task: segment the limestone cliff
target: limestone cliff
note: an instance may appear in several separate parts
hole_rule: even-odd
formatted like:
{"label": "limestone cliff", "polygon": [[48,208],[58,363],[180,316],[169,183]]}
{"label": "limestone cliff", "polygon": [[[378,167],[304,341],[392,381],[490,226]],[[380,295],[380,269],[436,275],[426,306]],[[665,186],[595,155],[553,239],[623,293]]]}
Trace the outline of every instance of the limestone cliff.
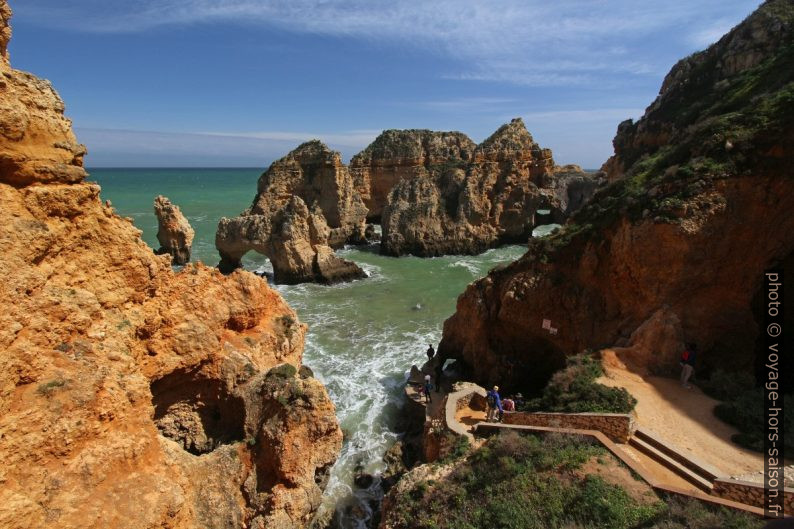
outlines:
{"label": "limestone cliff", "polygon": [[[305,328],[280,296],[259,278],[242,270],[225,277],[216,270],[192,265],[175,275],[166,256],[157,256],[142,242],[139,231],[99,199],[99,186],[84,181],[83,147],[77,144],[60,100],[49,84],[0,62],[0,203],[0,273],[5,279],[0,286],[0,503],[0,526],[10,528],[48,527],[93,528],[306,527],[319,504],[323,479],[342,445],[333,405],[319,382],[295,373],[301,361]],[[6,27],[9,13],[5,0],[0,0],[1,29]],[[4,51],[8,31],[0,29]]]}
{"label": "limestone cliff", "polygon": [[[675,369],[682,339],[700,344],[699,370],[719,366],[736,369],[752,369],[758,328],[752,308],[766,269],[791,257],[794,243],[794,181],[790,173],[794,155],[794,9],[790,1],[769,1],[709,49],[680,61],[666,78],[659,96],[637,123],[621,123],[615,142],[615,154],[605,166],[612,184],[603,189],[553,237],[532,242],[525,257],[471,285],[459,299],[456,314],[445,323],[441,354],[464,359],[481,383],[500,382],[504,387],[541,385],[566,356],[585,349],[619,345],[624,356],[640,369]],[[556,334],[542,327],[548,319]]]}
{"label": "limestone cliff", "polygon": [[161,246],[157,253],[162,254],[166,253],[171,255],[173,264],[183,265],[190,261],[193,240],[195,233],[187,219],[182,213],[179,207],[171,202],[167,197],[157,196],[154,202],[154,212],[158,222],[157,238]]}
{"label": "limestone cliff", "polygon": [[410,179],[425,175],[428,169],[450,163],[464,164],[472,160],[476,144],[465,135],[459,132],[436,132],[428,130],[387,130],[382,133],[363,151],[352,158],[350,162],[350,172],[368,210],[367,218],[375,222],[380,220],[392,189],[403,179]]}
{"label": "limestone cliff", "polygon": [[[475,254],[503,243],[526,243],[537,223],[535,216],[537,209],[551,210],[550,221],[562,222],[565,208],[559,199],[568,194],[561,180],[557,185],[561,187],[555,193],[556,171],[550,150],[541,148],[533,139],[521,119],[517,118],[503,126],[476,148],[459,140],[454,149],[442,141],[447,133],[439,133],[436,143],[447,147],[417,158],[424,164],[401,154],[405,151],[397,147],[372,150],[382,156],[391,155],[391,174],[400,177],[391,191],[382,213],[382,252],[389,255],[404,255],[433,256],[447,254]],[[375,142],[398,144],[393,133]],[[380,166],[387,166],[386,162],[379,160]],[[582,179],[590,178],[580,171]],[[405,131],[409,136],[416,131]]]}
{"label": "limestone cliff", "polygon": [[303,144],[273,164],[259,179],[258,192],[251,207],[236,218],[221,218],[216,235],[216,246],[221,256],[220,269],[227,271],[240,267],[242,256],[252,249],[267,256],[273,264],[275,281],[281,283],[319,282],[330,283],[365,277],[364,272],[355,264],[335,256],[332,249],[340,247],[346,243],[364,242],[366,209],[347,168],[342,162],[339,154],[318,141],[311,141]]}

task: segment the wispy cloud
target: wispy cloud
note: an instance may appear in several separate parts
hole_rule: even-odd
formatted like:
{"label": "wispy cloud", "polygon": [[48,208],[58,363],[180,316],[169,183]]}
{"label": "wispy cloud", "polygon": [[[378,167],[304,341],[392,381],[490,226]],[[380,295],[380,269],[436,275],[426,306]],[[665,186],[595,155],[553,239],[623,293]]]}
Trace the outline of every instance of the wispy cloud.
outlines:
{"label": "wispy cloud", "polygon": [[216,137],[235,138],[260,140],[282,142],[293,142],[300,143],[315,139],[322,141],[327,144],[339,147],[345,147],[362,148],[372,142],[381,131],[379,130],[359,130],[340,133],[316,133],[269,131],[253,132],[203,132],[198,134]]}
{"label": "wispy cloud", "polygon": [[[638,42],[655,32],[681,33],[692,36],[695,46],[712,40],[714,33],[739,21],[755,4],[749,0],[670,0],[663,2],[628,0],[569,0],[554,2],[535,0],[404,0],[140,0],[133,2],[126,0],[24,0],[17,8],[20,15],[39,22],[91,32],[140,32],[163,26],[230,22],[261,25],[296,32],[402,43],[460,60],[459,72],[449,72],[450,78],[513,82],[530,85],[584,84],[593,81],[596,74],[628,72],[637,75],[658,71],[658,65],[650,64],[627,52],[626,43]],[[714,14],[731,13],[731,18],[720,17],[720,24],[713,25]]]}
{"label": "wispy cloud", "polygon": [[89,146],[87,166],[223,166],[230,165],[263,167],[273,160],[283,156],[303,142],[313,139],[319,139],[349,158],[370,143],[381,131],[355,131],[328,134],[316,133],[268,131],[254,132],[214,132],[200,133],[88,128],[77,127],[76,132],[79,140]]}
{"label": "wispy cloud", "polygon": [[534,122],[555,122],[571,124],[596,121],[597,122],[606,121],[616,124],[629,118],[636,119],[640,117],[644,113],[644,109],[636,108],[598,108],[594,109],[568,110],[557,110],[537,112],[527,112],[521,115],[528,124]]}

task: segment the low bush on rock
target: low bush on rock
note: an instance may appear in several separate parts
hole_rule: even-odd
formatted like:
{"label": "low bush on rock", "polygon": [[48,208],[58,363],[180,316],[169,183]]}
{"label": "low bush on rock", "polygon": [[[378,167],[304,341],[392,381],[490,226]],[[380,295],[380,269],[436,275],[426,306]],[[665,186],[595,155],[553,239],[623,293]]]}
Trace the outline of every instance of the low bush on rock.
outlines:
{"label": "low bush on rock", "polygon": [[[708,380],[699,381],[699,385],[706,393],[722,402],[715,407],[714,412],[717,417],[736,428],[740,432],[732,436],[732,440],[742,446],[759,452],[763,451],[765,415],[762,404],[765,398],[764,389],[756,386],[754,377],[747,373],[716,370]],[[778,418],[784,432],[794,432],[794,398],[790,395],[784,395],[784,415]],[[790,453],[794,450],[794,439],[789,435],[784,437],[785,450]]]}
{"label": "low bush on rock", "polygon": [[623,388],[613,388],[597,383],[596,379],[604,374],[600,361],[589,354],[585,353],[568,358],[566,367],[554,375],[544,389],[541,397],[527,401],[520,411],[534,412],[538,411],[572,413],[594,412],[605,413],[629,413],[635,408],[636,400]]}

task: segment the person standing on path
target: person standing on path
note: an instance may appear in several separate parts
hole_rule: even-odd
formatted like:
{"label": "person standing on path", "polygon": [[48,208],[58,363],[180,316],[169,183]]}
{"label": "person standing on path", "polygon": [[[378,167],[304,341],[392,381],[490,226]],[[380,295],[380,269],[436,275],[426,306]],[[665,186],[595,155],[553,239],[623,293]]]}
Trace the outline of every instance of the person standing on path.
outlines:
{"label": "person standing on path", "polygon": [[488,422],[496,422],[497,418],[501,418],[502,412],[502,405],[500,396],[498,392],[499,387],[495,385],[492,390],[487,393],[486,397],[488,409],[486,420]]}
{"label": "person standing on path", "polygon": [[423,388],[425,396],[425,402],[430,404],[431,400],[431,389],[432,391],[431,376],[427,374],[424,379],[424,384]]}
{"label": "person standing on path", "polygon": [[432,361],[435,355],[435,351],[432,344],[429,344],[429,346],[426,352],[429,361]]}
{"label": "person standing on path", "polygon": [[696,356],[696,351],[697,349],[696,344],[692,343],[686,345],[686,347],[682,353],[680,364],[682,366],[682,370],[680,378],[681,385],[687,389],[691,388],[689,381],[693,373]]}

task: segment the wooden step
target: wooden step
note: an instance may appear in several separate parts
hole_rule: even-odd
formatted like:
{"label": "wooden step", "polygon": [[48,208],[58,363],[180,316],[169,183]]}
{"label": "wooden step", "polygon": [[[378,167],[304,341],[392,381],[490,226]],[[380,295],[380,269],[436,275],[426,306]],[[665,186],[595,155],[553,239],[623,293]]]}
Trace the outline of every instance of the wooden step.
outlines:
{"label": "wooden step", "polygon": [[630,445],[648,456],[703,491],[710,494],[712,491],[712,482],[681,464],[652,445],[637,436],[633,436],[629,442]]}
{"label": "wooden step", "polygon": [[710,482],[722,477],[720,473],[717,469],[706,463],[685,455],[677,451],[667,442],[662,439],[656,434],[648,430],[638,429],[634,433],[635,436],[677,462]]}

